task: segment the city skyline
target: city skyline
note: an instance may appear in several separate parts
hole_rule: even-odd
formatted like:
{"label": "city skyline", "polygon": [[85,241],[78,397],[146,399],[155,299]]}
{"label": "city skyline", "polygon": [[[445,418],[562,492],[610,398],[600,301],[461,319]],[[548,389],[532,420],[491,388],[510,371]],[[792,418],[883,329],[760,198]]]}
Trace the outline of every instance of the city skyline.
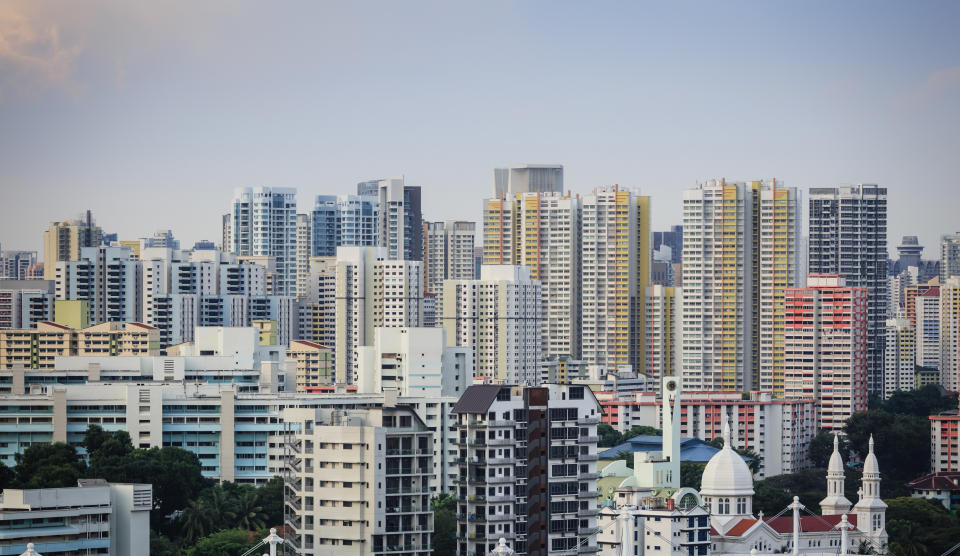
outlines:
{"label": "city skyline", "polygon": [[[575,5],[530,3],[462,6],[420,4],[357,6],[306,5],[302,18],[248,4],[192,6],[190,19],[180,17],[178,7],[93,4],[83,11],[58,9],[56,4],[12,2],[0,7],[0,121],[0,176],[5,198],[0,237],[5,249],[40,250],[44,225],[91,209],[104,230],[131,239],[168,227],[186,244],[220,237],[218,214],[226,213],[233,189],[258,186],[298,188],[298,212],[309,212],[315,195],[352,193],[357,181],[404,176],[409,184],[423,187],[425,219],[479,221],[495,167],[526,163],[563,163],[566,188],[585,196],[596,187],[617,183],[651,197],[653,231],[681,222],[682,190],[709,179],[747,180],[776,178],[800,189],[872,182],[889,189],[889,248],[904,235],[916,235],[932,260],[940,234],[954,233],[950,210],[960,204],[957,186],[960,106],[960,41],[950,29],[960,7],[946,3],[916,7],[889,3],[850,3],[813,6],[695,5],[625,5],[598,11]],[[917,217],[917,193],[932,200]]]}

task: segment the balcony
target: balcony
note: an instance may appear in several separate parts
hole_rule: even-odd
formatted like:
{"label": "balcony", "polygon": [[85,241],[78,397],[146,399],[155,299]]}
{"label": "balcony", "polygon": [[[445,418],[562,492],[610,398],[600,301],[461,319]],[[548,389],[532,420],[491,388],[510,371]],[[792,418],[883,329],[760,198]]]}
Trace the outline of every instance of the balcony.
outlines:
{"label": "balcony", "polygon": [[578,419],[577,422],[578,425],[594,425],[600,423],[600,417],[590,416],[592,417],[583,417]]}
{"label": "balcony", "polygon": [[600,478],[600,473],[594,472],[590,472],[586,473],[582,473],[578,474],[578,480],[594,480]]}
{"label": "balcony", "polygon": [[597,498],[600,494],[596,491],[582,491],[577,493],[577,497],[582,499],[585,498]]}
{"label": "balcony", "polygon": [[597,454],[581,454],[576,458],[580,461],[596,461],[599,459],[598,458]]}
{"label": "balcony", "polygon": [[487,444],[491,446],[506,445],[511,445],[511,446],[515,443],[515,439],[511,438],[491,438],[486,441]]}
{"label": "balcony", "polygon": [[589,527],[585,528],[578,528],[577,534],[581,536],[587,536],[596,534],[600,531],[600,527]]}
{"label": "balcony", "polygon": [[486,479],[487,484],[496,484],[513,483],[516,477],[510,476],[487,476]]}
{"label": "balcony", "polygon": [[579,442],[584,443],[596,443],[599,441],[599,437],[595,435],[589,435],[587,436],[583,436],[579,437]]}
{"label": "balcony", "polygon": [[578,546],[577,551],[578,555],[579,554],[599,553],[599,546],[587,544],[582,546]]}

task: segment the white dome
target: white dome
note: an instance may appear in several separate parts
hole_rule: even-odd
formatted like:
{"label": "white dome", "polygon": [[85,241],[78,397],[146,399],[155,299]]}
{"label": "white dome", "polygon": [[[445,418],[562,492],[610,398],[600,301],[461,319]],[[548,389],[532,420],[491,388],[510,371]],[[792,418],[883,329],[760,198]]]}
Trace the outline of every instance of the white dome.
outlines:
{"label": "white dome", "polygon": [[748,466],[741,456],[732,449],[729,437],[729,428],[725,426],[724,434],[725,440],[723,449],[712,457],[707,464],[702,475],[700,494],[704,496],[750,496],[754,494],[752,476]]}
{"label": "white dome", "polygon": [[838,449],[838,435],[835,434],[833,441],[833,451],[829,461],[828,470],[828,475],[832,475],[843,474],[844,469],[842,459]]}

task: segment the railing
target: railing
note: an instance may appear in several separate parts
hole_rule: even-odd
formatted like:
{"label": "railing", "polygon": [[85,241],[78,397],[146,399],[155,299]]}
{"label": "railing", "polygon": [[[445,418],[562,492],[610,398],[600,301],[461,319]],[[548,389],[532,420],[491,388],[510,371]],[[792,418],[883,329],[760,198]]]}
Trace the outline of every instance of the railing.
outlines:
{"label": "railing", "polygon": [[495,484],[510,483],[514,482],[515,477],[511,476],[488,476],[485,481],[489,484]]}
{"label": "railing", "polygon": [[592,425],[600,423],[600,417],[582,417],[577,420],[577,425]]}
{"label": "railing", "polygon": [[596,491],[582,491],[577,493],[577,497],[580,498],[595,498],[599,496],[599,493]]}
{"label": "railing", "polygon": [[578,474],[578,480],[593,480],[599,478],[600,474],[596,472],[590,472],[586,473],[582,473]]}

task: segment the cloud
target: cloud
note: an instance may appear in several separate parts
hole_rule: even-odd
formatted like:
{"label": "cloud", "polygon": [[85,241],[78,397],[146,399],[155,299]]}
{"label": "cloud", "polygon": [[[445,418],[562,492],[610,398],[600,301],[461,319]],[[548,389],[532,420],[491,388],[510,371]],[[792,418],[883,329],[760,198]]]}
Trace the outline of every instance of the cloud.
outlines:
{"label": "cloud", "polygon": [[56,24],[42,22],[29,16],[7,4],[7,8],[0,5],[0,103],[13,94],[26,98],[46,90],[57,90],[72,97],[79,95],[85,87],[75,78],[76,62],[83,48],[78,44],[66,44],[61,40],[60,29]]}
{"label": "cloud", "polygon": [[914,88],[910,97],[914,102],[923,103],[929,102],[944,96],[948,96],[960,93],[960,66],[954,66],[931,72],[923,83]]}

